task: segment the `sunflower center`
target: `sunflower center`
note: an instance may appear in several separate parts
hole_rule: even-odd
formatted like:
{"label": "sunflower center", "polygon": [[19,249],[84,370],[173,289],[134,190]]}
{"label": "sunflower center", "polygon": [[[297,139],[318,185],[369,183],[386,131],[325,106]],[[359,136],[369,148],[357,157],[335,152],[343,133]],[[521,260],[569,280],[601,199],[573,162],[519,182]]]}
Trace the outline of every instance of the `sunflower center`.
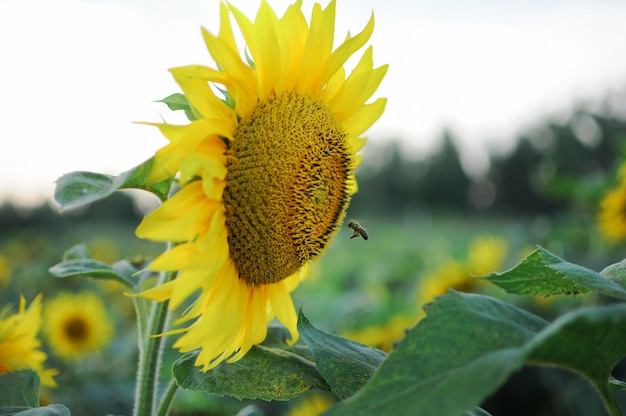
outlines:
{"label": "sunflower center", "polygon": [[278,282],[297,272],[305,263],[321,254],[345,214],[350,195],[347,188],[347,182],[352,170],[352,156],[347,147],[344,133],[335,117],[323,103],[309,96],[291,92],[278,96],[273,96],[258,105],[252,113],[241,120],[227,155],[227,185],[224,191],[229,248],[241,278],[250,284],[269,284]]}
{"label": "sunflower center", "polygon": [[87,337],[88,331],[88,327],[83,319],[77,318],[72,318],[67,321],[64,326],[64,332],[66,336],[70,341],[77,342],[83,341]]}

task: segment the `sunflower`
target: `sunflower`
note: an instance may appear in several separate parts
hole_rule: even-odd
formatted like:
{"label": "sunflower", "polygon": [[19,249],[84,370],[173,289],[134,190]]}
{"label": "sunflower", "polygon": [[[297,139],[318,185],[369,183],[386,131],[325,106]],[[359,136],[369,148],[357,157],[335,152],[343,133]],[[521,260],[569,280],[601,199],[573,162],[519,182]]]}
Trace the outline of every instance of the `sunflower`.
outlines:
{"label": "sunflower", "polygon": [[319,415],[330,408],[335,402],[331,395],[323,392],[311,391],[295,400],[285,415],[288,416],[315,416]]}
{"label": "sunflower", "polygon": [[44,331],[53,352],[60,358],[71,361],[102,350],[111,340],[113,333],[113,325],[107,314],[105,303],[95,293],[85,292],[76,294],[66,293],[59,294],[53,299],[47,302],[45,306],[45,320]]}
{"label": "sunflower", "polygon": [[0,288],[7,286],[10,281],[11,276],[12,272],[12,266],[9,258],[1,254],[0,255]]}
{"label": "sunflower", "polygon": [[600,232],[608,242],[614,243],[626,239],[626,164],[623,164],[618,173],[618,184],[613,188],[607,191],[604,195],[599,205],[600,209],[598,216],[598,221]]}
{"label": "sunflower", "polygon": [[471,244],[469,251],[468,258],[466,262],[466,268],[471,275],[482,276],[497,270],[502,266],[508,250],[508,246],[506,240],[501,237],[487,235],[475,238]]}
{"label": "sunflower", "polygon": [[55,369],[45,369],[43,364],[47,357],[45,353],[40,350],[41,342],[37,337],[41,324],[41,294],[32,301],[27,310],[25,306],[25,299],[21,296],[20,301],[19,313],[11,314],[10,309],[4,308],[0,313],[0,374],[18,370],[29,369],[36,371],[39,375],[42,386],[56,387],[56,383],[52,377],[58,373]]}
{"label": "sunflower", "polygon": [[[142,296],[157,301],[170,300],[170,309],[176,309],[188,300],[192,303],[177,323],[189,323],[173,346],[183,352],[200,349],[196,362],[205,372],[225,360],[232,363],[244,356],[251,346],[265,340],[268,321],[276,317],[290,330],[291,342],[297,341],[297,319],[290,293],[307,274],[307,265],[323,253],[343,220],[350,199],[357,189],[354,172],[360,160],[356,154],[366,141],[361,136],[383,112],[386,99],[368,102],[384,76],[387,66],[373,68],[372,47],[367,48],[348,77],[344,68],[346,61],[367,42],[374,28],[373,16],[363,30],[333,50],[335,1],[325,9],[315,3],[309,24],[298,1],[279,19],[267,3],[263,1],[253,23],[233,5],[220,4],[220,29],[217,35],[202,31],[207,48],[219,69],[195,65],[170,69],[191,107],[196,119],[187,125],[157,124],[169,143],[156,153],[148,181],[152,184],[175,176],[181,189],[143,220],[135,233],[141,238],[178,243],[153,261],[152,270],[178,272],[178,278],[143,292]],[[231,15],[239,27],[248,48],[243,59],[238,49],[231,25]]]}
{"label": "sunflower", "polygon": [[347,338],[379,349],[386,352],[390,352],[396,343],[400,341],[406,334],[407,330],[411,328],[418,321],[418,317],[410,315],[398,315],[393,317],[388,321],[380,325],[376,325],[344,333],[343,336]]}

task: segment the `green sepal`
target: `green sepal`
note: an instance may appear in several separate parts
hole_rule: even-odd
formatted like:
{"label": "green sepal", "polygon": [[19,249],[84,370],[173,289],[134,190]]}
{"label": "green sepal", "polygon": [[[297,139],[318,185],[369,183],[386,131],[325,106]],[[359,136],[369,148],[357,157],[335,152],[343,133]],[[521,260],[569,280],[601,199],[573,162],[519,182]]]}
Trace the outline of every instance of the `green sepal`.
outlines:
{"label": "green sepal", "polygon": [[298,329],[303,341],[307,344],[313,355],[319,372],[331,387],[331,391],[340,398],[344,399],[351,396],[367,383],[386,356],[383,351],[334,335],[326,333],[314,327],[300,310],[298,325]]}
{"label": "green sepal", "polygon": [[187,98],[184,94],[180,93],[174,93],[161,100],[157,100],[156,102],[161,102],[166,104],[170,110],[175,111],[179,111],[181,110],[185,112],[185,114],[189,121],[193,121],[198,119],[199,115],[193,108],[190,104]]}
{"label": "green sepal", "polygon": [[484,296],[451,292],[425,307],[427,317],[418,323],[388,356],[368,383],[352,397],[330,409],[325,415],[361,414],[392,415],[398,414],[449,415],[462,414],[477,406],[504,384],[512,374],[526,364],[556,366],[569,369],[588,378],[600,393],[611,415],[620,414],[609,384],[611,369],[626,353],[626,304],[582,309],[565,315],[550,324],[538,317],[505,302]]}
{"label": "green sepal", "polygon": [[54,404],[47,406],[39,407],[39,398],[40,380],[38,375],[34,370],[24,370],[9,372],[0,375],[0,415],[5,416],[13,415],[26,416],[69,416],[70,412],[65,406]]}
{"label": "green sepal", "polygon": [[301,354],[301,346],[296,348],[287,346],[283,337],[280,345],[275,342],[284,332],[281,328],[269,327],[268,332],[278,331],[277,334],[269,334],[267,343],[253,346],[245,356],[235,363],[222,362],[216,367],[204,373],[194,365],[199,352],[188,353],[184,355],[173,364],[172,374],[180,387],[220,395],[228,395],[238,399],[289,400],[306,391],[313,389],[331,390],[316,368],[315,364]]}
{"label": "green sepal", "polygon": [[79,171],[63,175],[57,180],[54,198],[60,204],[61,208],[66,208],[94,202],[106,198],[116,191],[123,189],[140,189],[149,191],[163,201],[167,199],[173,179],[169,178],[163,181],[148,185],[147,181],[153,161],[152,157],[145,162],[118,176],[113,176],[99,173]]}
{"label": "green sepal", "polygon": [[570,295],[575,296],[590,293],[597,293],[622,299],[626,299],[626,290],[619,284],[590,269],[566,261],[542,248],[538,248],[515,267],[503,273],[494,273],[482,278],[499,286],[510,293],[521,295],[550,296],[555,295]]}

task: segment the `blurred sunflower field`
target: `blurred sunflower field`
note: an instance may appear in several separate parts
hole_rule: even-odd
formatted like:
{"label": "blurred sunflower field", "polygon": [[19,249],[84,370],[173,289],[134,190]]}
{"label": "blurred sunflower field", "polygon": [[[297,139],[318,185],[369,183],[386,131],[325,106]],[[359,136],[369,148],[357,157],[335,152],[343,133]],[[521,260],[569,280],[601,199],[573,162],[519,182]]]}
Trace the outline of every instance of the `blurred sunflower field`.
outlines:
{"label": "blurred sunflower field", "polygon": [[[387,154],[383,163],[366,153],[359,182],[360,188],[351,205],[348,216],[357,218],[369,234],[369,240],[350,239],[353,230],[341,229],[323,258],[311,264],[310,274],[293,294],[294,301],[320,329],[389,352],[403,339],[409,329],[425,317],[423,306],[452,289],[467,293],[478,293],[502,299],[549,320],[579,308],[614,303],[608,296],[589,294],[582,296],[525,296],[508,294],[497,286],[476,277],[512,268],[539,247],[597,271],[620,260],[626,235],[623,213],[613,200],[624,196],[619,147],[626,131],[625,122],[615,131],[607,129],[595,152],[601,146],[615,146],[615,153],[605,160],[589,157],[592,172],[559,172],[561,148],[548,153],[536,153],[535,166],[516,166],[525,175],[515,180],[532,182],[531,172],[546,163],[556,167],[551,178],[524,199],[537,201],[530,211],[512,201],[500,200],[500,188],[509,186],[504,179],[495,189],[488,206],[472,207],[471,190],[475,184],[463,172],[453,144],[418,162],[402,158],[394,141],[375,155]],[[77,277],[57,279],[47,271],[61,260],[68,249],[87,251],[90,258],[109,264],[124,260],[143,266],[163,251],[163,245],[139,239],[132,233],[141,220],[146,202],[138,192],[119,192],[87,206],[60,213],[54,206],[44,205],[24,211],[5,203],[0,209],[1,234],[0,249],[1,303],[17,312],[21,293],[29,305],[39,294],[43,294],[42,349],[48,355],[44,367],[56,370],[55,387],[42,386],[40,403],[63,403],[75,414],[127,414],[132,410],[137,356],[137,327],[132,302],[119,282]],[[491,414],[536,414],[555,415],[600,414],[604,405],[584,378],[564,370],[529,366],[516,373],[482,404]],[[340,399],[324,390],[312,391],[288,401],[269,402],[228,397],[180,389],[171,409],[171,415],[210,414],[214,415],[253,414],[313,415],[324,411]],[[439,182],[436,172],[464,187],[439,190],[436,198],[419,197],[430,181]],[[479,181],[497,183],[500,172],[514,169],[518,149],[499,161],[491,177]],[[165,379],[171,377],[170,366],[179,356],[171,346],[174,340],[167,337],[162,373]],[[553,130],[561,147],[578,146],[575,136],[561,137],[568,127],[547,125],[540,128]],[[619,391],[616,397],[622,402],[626,399]],[[520,138],[519,149],[524,147],[525,138]],[[457,180],[448,176],[457,171]],[[623,368],[618,363],[615,375]]]}
{"label": "blurred sunflower field", "polygon": [[[435,152],[409,158],[396,137],[368,142],[357,156],[363,133],[383,111],[385,100],[369,101],[387,68],[373,66],[371,47],[363,53],[357,71],[361,84],[354,84],[337,61],[364,46],[373,28],[373,20],[354,37],[348,36],[328,66],[318,70],[327,80],[319,87],[287,58],[278,63],[250,38],[250,56],[237,60],[227,53],[219,71],[193,65],[171,70],[183,92],[162,100],[170,110],[186,112],[189,126],[156,125],[171,142],[149,160],[117,177],[78,171],[58,179],[56,202],[24,209],[5,202],[0,211],[0,415],[263,415],[308,416],[321,414],[518,415],[618,415],[626,411],[626,305],[626,268],[623,264],[626,235],[626,121],[610,103],[622,101],[608,97],[602,109],[580,104],[565,121],[539,120],[518,137],[512,150],[490,155],[489,167],[479,174],[467,174],[454,132],[443,131]],[[265,3],[254,23],[222,5],[223,18],[232,12],[245,33],[262,35],[267,24],[279,35],[300,33],[284,22],[299,22],[300,3],[277,21]],[[234,41],[228,25],[217,34],[203,33],[211,54],[221,55]],[[367,86],[356,105],[341,95],[362,84]],[[276,130],[305,144],[273,143]],[[273,80],[274,65],[294,77]],[[206,80],[226,86],[218,99]],[[258,166],[279,177],[269,185]],[[288,119],[293,113],[306,114],[305,121]],[[308,165],[292,155],[313,157]]]}

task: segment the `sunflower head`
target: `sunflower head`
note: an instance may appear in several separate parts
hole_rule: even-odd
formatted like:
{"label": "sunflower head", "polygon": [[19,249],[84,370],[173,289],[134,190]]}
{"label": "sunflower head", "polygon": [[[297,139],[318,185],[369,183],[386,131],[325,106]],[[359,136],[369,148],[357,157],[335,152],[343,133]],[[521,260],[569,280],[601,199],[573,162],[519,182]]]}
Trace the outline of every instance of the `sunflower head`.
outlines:
{"label": "sunflower head", "polygon": [[32,302],[28,308],[25,307],[25,298],[21,298],[18,313],[11,313],[10,309],[4,308],[0,313],[0,374],[18,370],[29,369],[36,371],[39,375],[42,385],[52,387],[57,386],[53,378],[59,371],[51,369],[45,369],[43,364],[47,358],[46,354],[40,350],[41,342],[37,337],[41,324],[42,304],[40,294]]}
{"label": "sunflower head", "polygon": [[618,173],[618,183],[612,188],[607,191],[602,198],[599,204],[598,223],[601,234],[609,243],[616,243],[626,239],[626,164],[623,164]]}
{"label": "sunflower head", "polygon": [[86,292],[77,294],[63,293],[48,301],[45,308],[45,323],[44,330],[52,350],[58,357],[70,361],[76,360],[100,351],[110,342],[113,334],[113,325],[107,314],[105,305],[101,298],[93,293]]}
{"label": "sunflower head", "polygon": [[[301,11],[301,2],[291,5],[280,19],[265,1],[253,22],[232,5],[220,4],[221,27],[217,36],[203,29],[204,39],[218,69],[195,65],[171,69],[196,117],[190,124],[182,126],[163,124],[157,125],[170,142],[156,153],[149,178],[150,183],[176,177],[182,189],[144,219],[136,231],[138,236],[158,241],[172,241],[179,244],[155,260],[151,267],[156,270],[181,272],[177,279],[144,292],[143,296],[156,300],[171,300],[170,306],[175,309],[194,293],[198,293],[181,321],[193,321],[176,344],[183,352],[201,348],[197,363],[207,370],[225,360],[234,361],[242,357],[253,344],[264,341],[268,319],[276,317],[286,325],[295,341],[297,336],[295,311],[289,293],[306,274],[307,265],[323,253],[342,222],[352,194],[357,190],[354,172],[359,162],[358,152],[364,143],[363,133],[383,112],[385,99],[368,102],[386,73],[386,66],[374,68],[371,47],[367,48],[348,77],[343,64],[365,44],[373,31],[373,17],[360,33],[333,49],[335,1],[325,9],[316,3],[309,21]],[[231,16],[243,35],[250,58],[241,56],[232,30]]]}

